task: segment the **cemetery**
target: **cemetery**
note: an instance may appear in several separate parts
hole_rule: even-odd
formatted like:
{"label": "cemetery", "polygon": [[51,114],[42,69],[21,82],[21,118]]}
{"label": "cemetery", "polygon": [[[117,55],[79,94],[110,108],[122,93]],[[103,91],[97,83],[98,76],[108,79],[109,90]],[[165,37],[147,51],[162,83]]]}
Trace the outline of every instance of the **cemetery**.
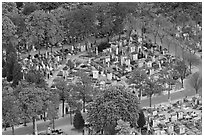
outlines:
{"label": "cemetery", "polygon": [[202,16],[202,2],[182,3],[172,2],[168,3],[146,2],[136,2],[132,3],[126,2],[57,2],[2,2],[2,106],[2,134],[9,135],[23,135],[27,134],[40,135],[130,135],[202,135]]}

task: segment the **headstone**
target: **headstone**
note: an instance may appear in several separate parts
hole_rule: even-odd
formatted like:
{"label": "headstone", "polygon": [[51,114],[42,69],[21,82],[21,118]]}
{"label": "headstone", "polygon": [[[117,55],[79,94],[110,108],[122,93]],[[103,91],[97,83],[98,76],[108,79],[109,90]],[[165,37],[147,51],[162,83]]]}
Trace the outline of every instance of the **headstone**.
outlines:
{"label": "headstone", "polygon": [[81,45],[81,52],[84,52],[86,50],[86,46],[85,45]]}
{"label": "headstone", "polygon": [[98,55],[98,47],[96,47],[96,55]]}
{"label": "headstone", "polygon": [[152,127],[156,127],[157,125],[157,123],[155,119],[153,119]]}
{"label": "headstone", "polygon": [[130,64],[130,59],[126,59],[126,65],[129,66]]}
{"label": "headstone", "polygon": [[133,60],[138,60],[138,54],[134,54],[133,56]]}
{"label": "headstone", "polygon": [[159,70],[162,70],[161,63],[159,61]]}
{"label": "headstone", "polygon": [[106,62],[110,62],[110,56],[107,56],[106,58]]}
{"label": "headstone", "polygon": [[168,127],[168,132],[171,133],[174,131],[174,125],[170,124]]}
{"label": "headstone", "polygon": [[138,39],[139,44],[140,43],[142,42],[142,38],[140,36]]}
{"label": "headstone", "polygon": [[139,68],[143,67],[143,62],[141,61],[138,62],[138,66]]}
{"label": "headstone", "polygon": [[94,76],[92,77],[97,79],[99,74],[99,71],[98,70],[94,70],[92,71],[93,75]]}
{"label": "headstone", "polygon": [[116,55],[118,55],[119,51],[118,46],[116,49]]}
{"label": "headstone", "polygon": [[172,122],[176,122],[177,120],[177,115],[175,114],[171,116],[171,120]]}
{"label": "headstone", "polygon": [[152,67],[152,62],[150,60],[147,64],[147,65],[149,68]]}
{"label": "headstone", "polygon": [[186,126],[183,125],[179,126],[179,132],[180,134],[184,134],[185,132],[185,127]]}
{"label": "headstone", "polygon": [[112,80],[112,73],[107,73],[107,78],[108,80]]}
{"label": "headstone", "polygon": [[153,112],[153,116],[157,115],[157,111],[155,109]]}
{"label": "headstone", "polygon": [[110,63],[109,61],[107,67],[108,65],[108,69],[110,66]]}
{"label": "headstone", "polygon": [[184,112],[180,111],[178,113],[178,119],[183,119],[183,113]]}
{"label": "headstone", "polygon": [[134,52],[135,52],[135,46],[131,46],[131,53]]}
{"label": "headstone", "polygon": [[152,62],[155,62],[156,60],[154,55],[152,58]]}
{"label": "headstone", "polygon": [[127,40],[125,38],[124,43],[125,46],[127,44]]}
{"label": "headstone", "polygon": [[122,55],[121,57],[121,65],[123,65],[124,61],[124,57]]}
{"label": "headstone", "polygon": [[118,56],[115,56],[116,62],[118,62]]}

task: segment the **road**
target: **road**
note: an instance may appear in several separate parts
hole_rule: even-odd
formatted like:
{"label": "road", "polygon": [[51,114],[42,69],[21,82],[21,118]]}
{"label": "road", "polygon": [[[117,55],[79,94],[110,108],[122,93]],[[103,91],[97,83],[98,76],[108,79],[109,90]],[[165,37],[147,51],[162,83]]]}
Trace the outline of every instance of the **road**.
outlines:
{"label": "road", "polygon": [[[32,134],[33,127],[31,126],[33,126],[32,123],[28,123],[27,126],[23,127],[25,126],[21,126],[15,129],[15,135],[21,135]],[[66,125],[70,125],[70,120],[69,116],[66,116],[66,117],[58,119],[55,121],[55,125],[56,129],[57,129],[62,126]],[[48,126],[50,122],[48,119],[46,122],[42,121],[38,121],[37,124],[38,132],[44,131],[47,130],[47,126]],[[9,130],[7,131],[2,132],[2,135],[11,135],[12,133],[11,129],[7,129]]]}

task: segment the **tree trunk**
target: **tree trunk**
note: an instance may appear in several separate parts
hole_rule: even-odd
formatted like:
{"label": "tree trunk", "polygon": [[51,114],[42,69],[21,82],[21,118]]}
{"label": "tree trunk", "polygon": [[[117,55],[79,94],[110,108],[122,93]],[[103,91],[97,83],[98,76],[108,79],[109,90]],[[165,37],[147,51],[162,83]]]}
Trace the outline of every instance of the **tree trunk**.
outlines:
{"label": "tree trunk", "polygon": [[43,117],[44,121],[46,121],[46,116],[45,111],[43,115],[44,115],[44,119]]}
{"label": "tree trunk", "polygon": [[156,44],[156,36],[158,35],[154,35],[154,44]]}
{"label": "tree trunk", "polygon": [[169,83],[168,95],[168,101],[170,98],[170,85]]}
{"label": "tree trunk", "polygon": [[190,60],[189,65],[190,69],[189,67],[190,70],[190,74],[192,74],[192,62]]}
{"label": "tree trunk", "polygon": [[34,117],[32,118],[33,122],[33,135],[35,135],[35,118]]}
{"label": "tree trunk", "polygon": [[182,86],[183,89],[184,87],[184,80],[185,79],[181,78]]}
{"label": "tree trunk", "polygon": [[71,106],[70,109],[70,123],[72,126],[72,117]]}
{"label": "tree trunk", "polygon": [[150,95],[149,99],[150,103],[149,101],[150,104],[149,105],[151,108],[152,102],[152,95]]}
{"label": "tree trunk", "polygon": [[198,94],[198,90],[199,89],[195,88],[196,94]]}
{"label": "tree trunk", "polygon": [[53,117],[53,128],[55,131],[55,121]]}
{"label": "tree trunk", "polygon": [[142,100],[142,90],[140,90],[140,100]]}
{"label": "tree trunk", "polygon": [[24,116],[24,125],[22,126],[27,126],[26,123],[26,118]]}
{"label": "tree trunk", "polygon": [[51,56],[52,54],[52,49],[53,47],[52,46],[54,45],[51,45]]}
{"label": "tree trunk", "polygon": [[131,34],[133,30],[134,29],[131,29],[128,35],[128,42],[130,40]]}
{"label": "tree trunk", "polygon": [[62,103],[62,117],[64,117],[64,106],[65,100],[63,98]]}
{"label": "tree trunk", "polygon": [[85,114],[85,95],[83,98],[83,111]]}
{"label": "tree trunk", "polygon": [[12,125],[12,135],[16,135],[14,133],[14,125]]}

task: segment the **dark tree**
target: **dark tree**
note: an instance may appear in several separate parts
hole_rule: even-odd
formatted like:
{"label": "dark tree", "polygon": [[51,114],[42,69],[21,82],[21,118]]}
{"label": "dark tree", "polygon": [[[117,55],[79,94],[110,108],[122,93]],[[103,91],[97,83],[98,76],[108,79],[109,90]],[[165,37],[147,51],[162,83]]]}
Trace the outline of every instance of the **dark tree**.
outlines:
{"label": "dark tree", "polygon": [[145,116],[142,110],[141,110],[139,114],[139,118],[137,122],[139,128],[143,128],[146,123]]}
{"label": "dark tree", "polygon": [[25,2],[24,4],[22,13],[25,15],[29,15],[33,12],[39,9],[40,7],[34,2]]}
{"label": "dark tree", "polygon": [[22,78],[23,80],[23,73],[21,72],[22,68],[21,64],[17,62],[15,62],[13,72],[13,81],[12,86],[14,87],[19,84],[19,82]]}
{"label": "dark tree", "polygon": [[74,118],[73,124],[76,129],[80,129],[84,127],[84,120],[82,116],[80,111],[78,110],[77,110],[75,115]]}

